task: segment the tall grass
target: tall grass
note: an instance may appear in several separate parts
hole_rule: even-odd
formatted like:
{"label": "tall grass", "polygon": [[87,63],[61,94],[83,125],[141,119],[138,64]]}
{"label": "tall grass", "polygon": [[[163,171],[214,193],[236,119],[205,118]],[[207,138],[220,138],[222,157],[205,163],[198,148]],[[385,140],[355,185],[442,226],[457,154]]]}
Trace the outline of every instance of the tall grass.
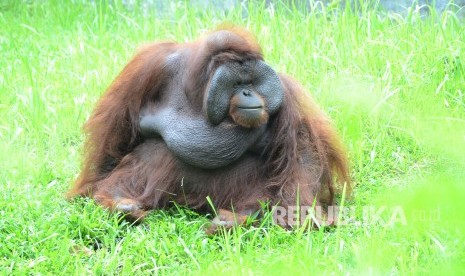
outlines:
{"label": "tall grass", "polygon": [[[119,1],[7,1],[0,3],[0,274],[85,274],[182,273],[273,274],[286,273],[305,274],[309,272],[417,274],[458,273],[465,271],[465,215],[464,208],[465,146],[465,24],[451,12],[438,13],[432,10],[426,18],[414,6],[406,16],[376,12],[365,3],[357,11],[324,6],[307,11],[279,4],[269,6],[254,2],[224,11],[194,7],[181,1],[162,2],[165,12],[142,4],[124,5]],[[267,61],[280,71],[294,76],[302,83],[332,118],[349,151],[356,188],[353,197],[344,204],[356,208],[357,219],[363,219],[363,206],[374,206],[381,218],[365,225],[352,224],[328,231],[287,231],[267,224],[241,229],[211,238],[206,236],[200,227],[208,220],[187,210],[156,211],[140,226],[129,226],[88,200],[65,201],[63,195],[79,171],[82,141],[81,127],[101,94],[141,44],[155,40],[187,41],[225,22],[241,25],[254,33],[261,44]],[[388,223],[397,206],[402,210],[406,224],[397,216],[394,224]]]}

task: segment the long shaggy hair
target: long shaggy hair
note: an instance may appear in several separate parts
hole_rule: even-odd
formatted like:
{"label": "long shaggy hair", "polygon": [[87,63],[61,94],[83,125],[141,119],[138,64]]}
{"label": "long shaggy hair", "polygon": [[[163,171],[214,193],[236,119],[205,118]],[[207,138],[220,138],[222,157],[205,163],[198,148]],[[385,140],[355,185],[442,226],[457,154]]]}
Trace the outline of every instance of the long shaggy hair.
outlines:
{"label": "long shaggy hair", "polygon": [[283,74],[279,74],[284,93],[284,99],[277,113],[267,118],[266,127],[267,142],[262,152],[247,152],[234,162],[218,169],[203,169],[185,163],[172,153],[162,138],[145,138],[140,134],[139,123],[141,109],[146,106],[154,108],[163,103],[163,93],[169,87],[176,86],[186,93],[191,108],[204,113],[205,93],[212,75],[218,66],[226,62],[244,62],[250,60],[263,60],[261,49],[249,33],[243,30],[233,28],[226,30],[232,39],[222,39],[218,32],[212,32],[196,41],[188,43],[176,43],[168,42],[154,43],[142,48],[126,66],[101,98],[85,126],[87,137],[84,160],[81,173],[70,191],[69,196],[81,195],[95,198],[100,204],[111,209],[121,209],[136,218],[143,217],[148,210],[167,207],[172,201],[200,211],[209,211],[208,196],[216,208],[248,213],[259,208],[259,201],[266,201],[284,207],[297,204],[311,206],[315,203],[321,207],[332,204],[337,183],[350,183],[346,156],[337,136],[326,117],[297,81]]}

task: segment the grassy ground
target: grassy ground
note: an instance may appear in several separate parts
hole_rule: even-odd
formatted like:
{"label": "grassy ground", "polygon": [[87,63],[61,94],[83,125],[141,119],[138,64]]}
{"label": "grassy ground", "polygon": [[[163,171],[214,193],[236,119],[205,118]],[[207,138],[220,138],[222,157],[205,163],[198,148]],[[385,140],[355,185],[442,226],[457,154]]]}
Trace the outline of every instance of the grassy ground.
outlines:
{"label": "grassy ground", "polygon": [[[308,15],[286,8],[265,9],[260,6],[218,12],[189,8],[183,3],[166,4],[165,8],[173,11],[168,15],[136,6],[128,8],[121,5],[100,5],[99,1],[12,1],[0,1],[0,274],[118,274],[225,273],[229,274],[330,273],[434,274],[465,272],[465,189],[463,181],[465,177],[465,25],[450,12],[421,19],[414,8],[404,17],[396,15],[379,15],[363,7],[358,16],[350,12],[338,13],[328,9]],[[347,204],[355,209],[357,221],[367,217],[364,206],[374,206],[374,216],[363,225],[350,224],[330,231],[290,232],[268,225],[241,229],[210,238],[200,229],[207,219],[185,210],[156,211],[140,226],[129,226],[87,200],[69,203],[62,196],[79,171],[82,141],[81,127],[99,96],[141,44],[148,41],[164,39],[183,41],[189,40],[225,21],[244,26],[255,33],[263,48],[267,60],[276,68],[294,76],[304,84],[334,121],[349,151],[356,188],[353,197]]]}

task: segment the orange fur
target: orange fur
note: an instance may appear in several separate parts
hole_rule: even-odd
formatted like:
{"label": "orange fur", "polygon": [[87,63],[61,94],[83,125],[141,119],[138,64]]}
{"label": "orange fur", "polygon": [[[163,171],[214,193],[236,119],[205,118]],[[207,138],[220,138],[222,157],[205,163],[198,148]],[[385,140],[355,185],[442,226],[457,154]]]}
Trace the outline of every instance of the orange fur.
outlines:
{"label": "orange fur", "polygon": [[[332,205],[336,182],[350,186],[347,158],[339,140],[328,120],[300,85],[290,77],[281,74],[280,78],[284,89],[284,101],[279,111],[269,118],[266,112],[258,122],[244,122],[234,116],[234,109],[230,114],[236,123],[249,128],[267,122],[269,141],[262,155],[246,153],[240,159],[224,168],[209,170],[192,167],[178,160],[170,151],[161,139],[143,139],[138,129],[139,112],[144,105],[156,105],[162,98],[163,88],[169,83],[181,84],[191,105],[200,112],[204,109],[206,88],[215,69],[224,62],[232,61],[263,60],[261,49],[251,35],[244,30],[233,28],[227,39],[218,39],[217,33],[213,32],[194,42],[182,44],[172,43],[155,43],[145,47],[131,60],[101,98],[85,126],[87,137],[84,162],[79,176],[69,194],[93,197],[101,204],[112,209],[119,201],[128,199],[140,205],[141,211],[166,207],[172,201],[200,210],[209,210],[209,205],[206,198],[210,197],[216,207],[243,212],[258,209],[260,200],[283,206],[295,205],[298,201],[300,205],[312,205],[316,198],[318,205]],[[167,63],[168,57],[174,54],[180,57],[176,64]],[[132,214],[137,217],[145,211]]]}

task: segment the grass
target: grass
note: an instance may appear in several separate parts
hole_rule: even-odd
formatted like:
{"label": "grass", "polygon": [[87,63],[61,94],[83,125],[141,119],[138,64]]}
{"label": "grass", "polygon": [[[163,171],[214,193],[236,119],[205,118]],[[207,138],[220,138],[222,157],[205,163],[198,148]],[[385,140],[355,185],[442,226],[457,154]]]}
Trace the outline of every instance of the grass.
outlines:
{"label": "grass", "polygon": [[[465,24],[451,12],[440,14],[431,9],[429,17],[422,17],[415,7],[404,16],[375,12],[364,4],[358,13],[327,7],[307,13],[277,4],[271,8],[258,4],[221,11],[192,7],[182,2],[162,3],[167,13],[141,5],[125,6],[118,1],[108,5],[103,1],[19,1],[7,0],[0,3],[0,262],[0,274],[105,274],[271,274],[346,273],[383,274],[459,274],[465,272],[465,202],[465,165]],[[79,171],[83,138],[81,127],[101,94],[141,44],[155,40],[188,41],[223,22],[230,22],[247,28],[254,33],[261,44],[267,61],[280,71],[286,72],[301,81],[334,121],[349,151],[356,188],[352,198],[344,204],[354,209],[358,220],[363,219],[363,206],[373,206],[375,216],[364,225],[351,224],[328,231],[285,231],[266,222],[260,227],[241,228],[213,237],[207,237],[201,229],[208,219],[184,209],[153,212],[143,224],[136,226],[126,224],[88,200],[65,201],[63,195]]]}

